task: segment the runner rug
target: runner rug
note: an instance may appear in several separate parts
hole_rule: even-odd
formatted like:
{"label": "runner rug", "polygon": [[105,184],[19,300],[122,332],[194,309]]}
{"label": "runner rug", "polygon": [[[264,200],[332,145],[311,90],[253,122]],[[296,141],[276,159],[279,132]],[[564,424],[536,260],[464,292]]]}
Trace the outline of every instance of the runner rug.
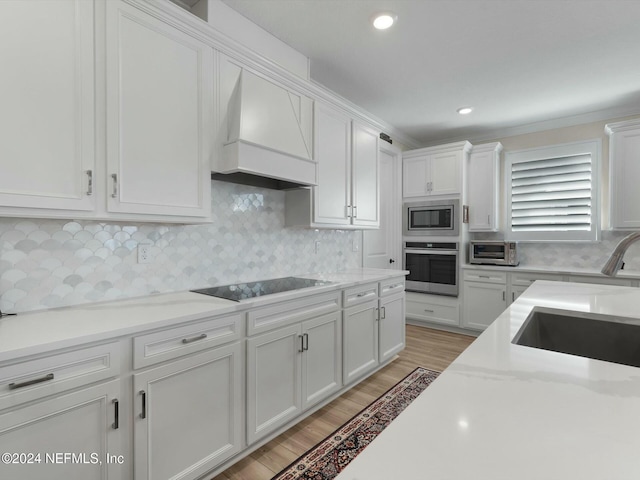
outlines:
{"label": "runner rug", "polygon": [[336,476],[383,430],[423,391],[438,377],[438,372],[419,367],[354,417],[275,476],[272,480],[330,480]]}

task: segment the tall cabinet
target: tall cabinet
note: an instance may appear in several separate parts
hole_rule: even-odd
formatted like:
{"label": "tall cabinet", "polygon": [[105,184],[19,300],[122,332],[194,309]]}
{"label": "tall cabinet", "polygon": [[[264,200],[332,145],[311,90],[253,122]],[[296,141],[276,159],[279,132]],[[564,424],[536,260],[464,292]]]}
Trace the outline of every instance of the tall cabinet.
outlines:
{"label": "tall cabinet", "polygon": [[493,232],[498,231],[500,226],[498,213],[499,199],[499,163],[502,144],[498,142],[480,145],[474,145],[469,157],[466,175],[468,179],[467,184],[467,201],[469,208],[469,232]]}

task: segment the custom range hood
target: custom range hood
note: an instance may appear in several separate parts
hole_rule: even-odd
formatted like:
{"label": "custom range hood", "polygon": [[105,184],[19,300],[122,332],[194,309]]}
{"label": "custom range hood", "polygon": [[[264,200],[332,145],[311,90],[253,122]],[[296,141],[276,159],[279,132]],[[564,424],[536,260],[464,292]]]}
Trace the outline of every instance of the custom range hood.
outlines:
{"label": "custom range hood", "polygon": [[214,173],[211,178],[233,182],[282,189],[316,185],[316,166],[312,156],[312,137],[313,103],[311,99],[288,90],[244,69],[239,69],[226,111],[227,134],[223,142],[223,154],[213,166]]}

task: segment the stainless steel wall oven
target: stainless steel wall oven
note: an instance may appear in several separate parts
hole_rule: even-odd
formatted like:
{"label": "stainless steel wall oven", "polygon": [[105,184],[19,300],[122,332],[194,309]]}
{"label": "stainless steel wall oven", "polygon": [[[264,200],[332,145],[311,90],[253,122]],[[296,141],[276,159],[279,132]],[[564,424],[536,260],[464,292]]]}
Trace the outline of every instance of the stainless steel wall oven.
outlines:
{"label": "stainless steel wall oven", "polygon": [[452,242],[419,242],[407,241],[404,245],[404,269],[410,271],[406,279],[406,291],[454,296],[458,296],[458,264],[459,256],[458,243]]}

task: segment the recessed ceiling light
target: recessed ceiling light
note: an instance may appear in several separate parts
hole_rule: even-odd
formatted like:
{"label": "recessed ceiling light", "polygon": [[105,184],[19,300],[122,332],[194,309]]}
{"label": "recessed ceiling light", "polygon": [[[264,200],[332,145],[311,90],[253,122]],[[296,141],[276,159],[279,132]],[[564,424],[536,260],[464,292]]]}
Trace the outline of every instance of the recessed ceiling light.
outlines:
{"label": "recessed ceiling light", "polygon": [[393,25],[397,19],[397,15],[392,12],[384,12],[374,15],[372,22],[375,28],[380,30],[387,29]]}
{"label": "recessed ceiling light", "polygon": [[470,114],[473,110],[473,108],[471,107],[462,107],[458,109],[457,108],[457,113],[461,115],[465,115]]}

